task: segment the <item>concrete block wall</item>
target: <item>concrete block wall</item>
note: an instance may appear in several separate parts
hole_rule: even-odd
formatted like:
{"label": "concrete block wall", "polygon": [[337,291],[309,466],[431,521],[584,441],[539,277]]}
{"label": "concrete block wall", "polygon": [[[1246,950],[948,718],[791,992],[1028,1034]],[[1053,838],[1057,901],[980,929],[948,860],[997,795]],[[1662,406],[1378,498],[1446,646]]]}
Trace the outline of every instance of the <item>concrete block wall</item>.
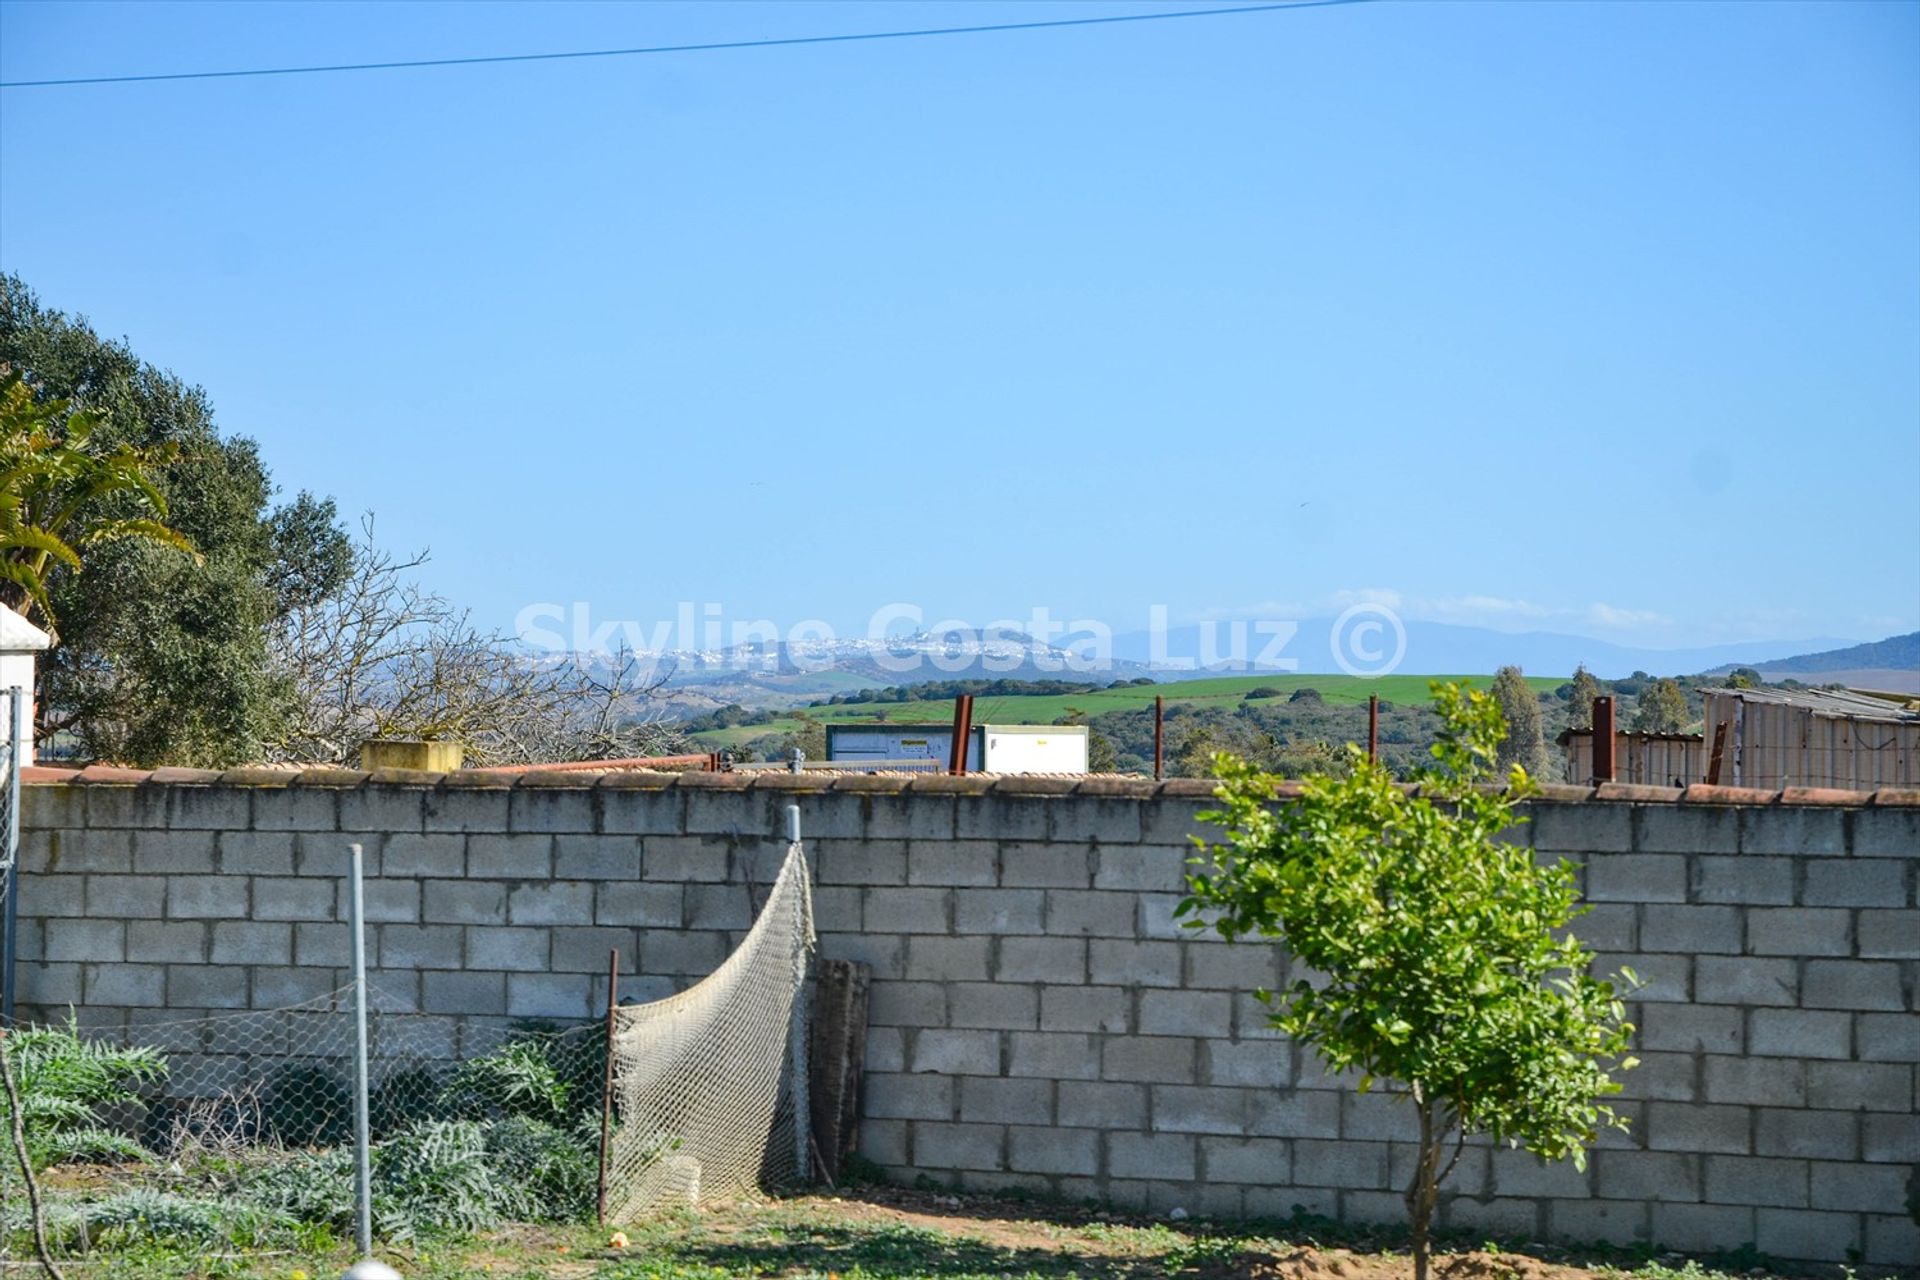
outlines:
{"label": "concrete block wall", "polygon": [[[1292,972],[1283,945],[1224,942],[1174,926],[1186,840],[1206,804],[1204,784],[1021,779],[691,775],[132,774],[96,770],[27,787],[21,998],[46,1013],[73,1003],[83,1023],[137,1033],[144,1022],[213,1008],[271,1008],[334,990],[346,980],[341,876],[349,842],[367,849],[375,979],[450,1056],[477,1051],[515,1017],[587,1019],[604,1004],[607,949],[621,949],[624,994],[659,997],[699,980],[735,945],[783,854],[784,806],[797,802],[816,872],[815,911],[823,955],[865,961],[874,973],[861,1150],[897,1178],[1085,1196],[1145,1209],[1266,1216],[1302,1209],[1352,1220],[1398,1220],[1410,1159],[1407,1110],[1388,1094],[1362,1094],[1269,1030],[1253,991]],[[1442,1219],[1487,1234],[1633,1242],[1700,1251],[1753,1245],[1777,1257],[1907,1264],[1920,1256],[1905,1187],[1920,1157],[1920,1020],[1915,1001],[1920,978],[1920,795],[1613,788],[1552,790],[1521,833],[1542,855],[1579,861],[1591,912],[1579,927],[1608,970],[1629,965],[1646,981],[1632,1008],[1643,1066],[1624,1077],[1632,1133],[1606,1136],[1584,1172],[1477,1145],[1453,1174]]]}

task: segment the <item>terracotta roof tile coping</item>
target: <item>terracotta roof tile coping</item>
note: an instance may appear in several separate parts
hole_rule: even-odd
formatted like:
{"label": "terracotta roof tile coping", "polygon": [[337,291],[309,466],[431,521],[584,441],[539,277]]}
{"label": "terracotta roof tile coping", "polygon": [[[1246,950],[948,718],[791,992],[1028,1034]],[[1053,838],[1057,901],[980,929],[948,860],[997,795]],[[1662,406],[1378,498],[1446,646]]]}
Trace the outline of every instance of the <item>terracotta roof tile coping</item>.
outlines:
{"label": "terracotta roof tile coping", "polygon": [[[1043,798],[1072,795],[1121,799],[1212,800],[1214,780],[1180,778],[1160,782],[1123,776],[879,774],[766,771],[669,773],[638,770],[495,771],[480,769],[443,773],[396,769],[368,771],[316,766],[300,770],[254,767],[217,771],[172,767],[144,770],[95,765],[80,769],[32,765],[22,769],[22,783],[35,786],[151,786],[356,789],[367,786],[402,786],[415,788],[652,791],[674,788],[736,792],[749,790],[788,794],[909,794],[977,797],[991,795]],[[1773,790],[1694,784],[1683,788],[1616,783],[1591,786],[1542,784],[1534,802],[1826,807],[1920,807],[1920,788],[1882,788],[1870,793],[1804,786]],[[1276,794],[1283,799],[1299,795],[1299,782],[1278,784]]]}

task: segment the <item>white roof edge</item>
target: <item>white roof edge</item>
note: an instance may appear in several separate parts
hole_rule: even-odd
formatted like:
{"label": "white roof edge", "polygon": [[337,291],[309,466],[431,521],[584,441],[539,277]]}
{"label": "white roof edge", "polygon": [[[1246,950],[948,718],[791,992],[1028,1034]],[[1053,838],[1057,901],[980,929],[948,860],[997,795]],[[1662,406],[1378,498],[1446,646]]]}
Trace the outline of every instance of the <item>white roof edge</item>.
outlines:
{"label": "white roof edge", "polygon": [[0,652],[39,651],[50,647],[52,640],[48,634],[32,624],[10,607],[0,605]]}

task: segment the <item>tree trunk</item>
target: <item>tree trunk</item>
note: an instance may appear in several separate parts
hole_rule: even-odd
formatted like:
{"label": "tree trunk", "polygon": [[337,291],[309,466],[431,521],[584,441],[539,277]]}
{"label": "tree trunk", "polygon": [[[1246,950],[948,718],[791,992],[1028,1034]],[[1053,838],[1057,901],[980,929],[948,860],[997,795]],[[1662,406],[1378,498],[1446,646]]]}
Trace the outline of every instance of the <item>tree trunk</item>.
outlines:
{"label": "tree trunk", "polygon": [[1420,1127],[1416,1166],[1405,1195],[1412,1240],[1415,1280],[1428,1280],[1430,1249],[1430,1226],[1437,1198],[1438,1164],[1445,1132],[1436,1122],[1436,1106],[1416,1084],[1412,1090]]}

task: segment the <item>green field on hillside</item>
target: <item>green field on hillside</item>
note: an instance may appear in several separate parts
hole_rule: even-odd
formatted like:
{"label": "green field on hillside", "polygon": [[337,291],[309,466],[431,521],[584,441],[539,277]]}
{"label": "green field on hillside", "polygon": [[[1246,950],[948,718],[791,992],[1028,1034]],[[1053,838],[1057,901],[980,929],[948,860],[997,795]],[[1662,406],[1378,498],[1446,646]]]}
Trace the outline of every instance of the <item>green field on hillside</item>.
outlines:
{"label": "green field on hillside", "polygon": [[[1075,710],[1094,717],[1107,712],[1151,707],[1155,695],[1166,697],[1168,705],[1232,708],[1255,689],[1278,689],[1280,701],[1302,687],[1317,690],[1329,705],[1364,705],[1371,694],[1378,694],[1383,702],[1409,705],[1428,703],[1430,680],[1456,680],[1477,688],[1489,687],[1493,678],[1487,675],[1457,676],[1396,675],[1374,678],[1321,674],[1262,674],[1177,681],[1148,686],[1130,686],[1064,695],[977,697],[973,717],[975,724],[1052,724]],[[950,723],[952,703],[945,701],[847,703],[803,709],[807,715],[823,723]],[[758,737],[794,731],[798,721],[784,716],[772,723],[706,731],[694,736],[710,750],[742,745]],[[1528,677],[1528,683],[1539,693],[1549,693],[1565,682],[1565,677]]]}

